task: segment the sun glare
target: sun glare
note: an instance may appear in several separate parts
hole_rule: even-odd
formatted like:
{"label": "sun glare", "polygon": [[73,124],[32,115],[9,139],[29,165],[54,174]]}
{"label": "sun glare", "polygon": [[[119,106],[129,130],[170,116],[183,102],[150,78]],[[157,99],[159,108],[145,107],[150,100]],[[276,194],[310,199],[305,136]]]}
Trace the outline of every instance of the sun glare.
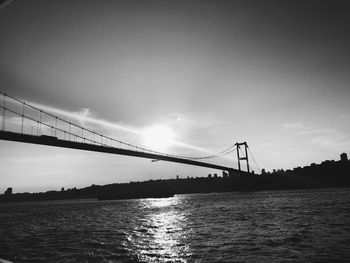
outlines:
{"label": "sun glare", "polygon": [[143,133],[143,141],[144,145],[154,150],[161,151],[165,151],[169,147],[173,145],[174,143],[175,134],[169,127],[161,125],[157,125],[147,128]]}

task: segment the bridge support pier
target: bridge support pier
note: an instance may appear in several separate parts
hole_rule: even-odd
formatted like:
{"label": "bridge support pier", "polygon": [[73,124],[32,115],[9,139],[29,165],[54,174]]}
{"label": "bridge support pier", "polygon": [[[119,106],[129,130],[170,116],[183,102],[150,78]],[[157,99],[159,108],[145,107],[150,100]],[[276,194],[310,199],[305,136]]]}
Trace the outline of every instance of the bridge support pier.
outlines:
{"label": "bridge support pier", "polygon": [[[241,165],[240,161],[246,161],[247,172],[250,173],[249,163],[248,156],[248,149],[247,142],[242,142],[244,143],[236,143],[237,154],[238,166],[238,170],[241,171]],[[240,146],[244,146],[245,152],[245,154],[242,158],[240,155]]]}

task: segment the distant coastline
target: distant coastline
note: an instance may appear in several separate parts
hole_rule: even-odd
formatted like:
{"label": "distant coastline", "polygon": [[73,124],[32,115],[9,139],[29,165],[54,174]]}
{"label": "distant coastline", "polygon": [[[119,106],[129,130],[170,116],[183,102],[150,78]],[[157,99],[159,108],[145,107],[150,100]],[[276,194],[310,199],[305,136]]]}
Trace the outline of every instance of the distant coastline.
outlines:
{"label": "distant coastline", "polygon": [[177,194],[200,193],[220,192],[243,191],[274,190],[303,189],[332,188],[346,188],[350,187],[350,162],[344,152],[339,161],[325,161],[320,164],[311,164],[310,166],[293,168],[293,170],[275,170],[271,173],[266,173],[263,169],[262,174],[245,173],[230,175],[223,171],[221,177],[216,174],[205,177],[195,177],[168,179],[152,180],[141,182],[119,183],[104,185],[93,185],[79,189],[75,188],[58,191],[50,191],[38,193],[12,193],[12,188],[8,188],[4,194],[0,195],[0,202],[42,201],[47,200],[75,199],[90,198],[105,200],[116,199],[151,198],[168,197]]}

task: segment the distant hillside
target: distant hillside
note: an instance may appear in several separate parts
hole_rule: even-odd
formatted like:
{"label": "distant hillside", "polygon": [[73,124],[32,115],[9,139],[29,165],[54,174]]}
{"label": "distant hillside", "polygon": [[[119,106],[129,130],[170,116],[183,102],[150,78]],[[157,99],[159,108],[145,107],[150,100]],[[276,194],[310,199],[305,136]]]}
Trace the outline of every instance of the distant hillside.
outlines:
{"label": "distant hillside", "polygon": [[174,194],[200,193],[219,192],[242,191],[290,189],[326,188],[335,187],[337,188],[350,187],[350,163],[345,154],[340,161],[327,161],[302,168],[300,167],[288,171],[279,170],[272,173],[250,174],[228,176],[225,172],[222,177],[214,176],[181,179],[153,180],[141,182],[131,182],[126,184],[92,185],[88,187],[77,189],[76,188],[58,191],[50,191],[42,193],[22,193],[12,194],[12,189],[10,188],[2,195],[0,195],[0,202],[33,201],[48,200],[71,199],[106,197],[110,196],[119,199],[157,197],[170,196]]}

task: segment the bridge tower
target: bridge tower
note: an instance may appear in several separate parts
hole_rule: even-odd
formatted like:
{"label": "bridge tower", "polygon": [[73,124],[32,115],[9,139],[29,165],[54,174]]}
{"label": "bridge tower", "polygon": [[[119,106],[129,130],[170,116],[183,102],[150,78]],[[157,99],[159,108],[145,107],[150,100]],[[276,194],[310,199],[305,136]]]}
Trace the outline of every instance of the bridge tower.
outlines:
{"label": "bridge tower", "polygon": [[[241,171],[241,165],[240,161],[246,161],[247,170],[248,174],[250,171],[249,167],[248,152],[248,147],[247,142],[242,142],[244,143],[236,143],[237,154],[238,166],[238,170]],[[244,151],[245,155],[243,156],[240,155],[240,147],[242,146],[244,147]]]}

